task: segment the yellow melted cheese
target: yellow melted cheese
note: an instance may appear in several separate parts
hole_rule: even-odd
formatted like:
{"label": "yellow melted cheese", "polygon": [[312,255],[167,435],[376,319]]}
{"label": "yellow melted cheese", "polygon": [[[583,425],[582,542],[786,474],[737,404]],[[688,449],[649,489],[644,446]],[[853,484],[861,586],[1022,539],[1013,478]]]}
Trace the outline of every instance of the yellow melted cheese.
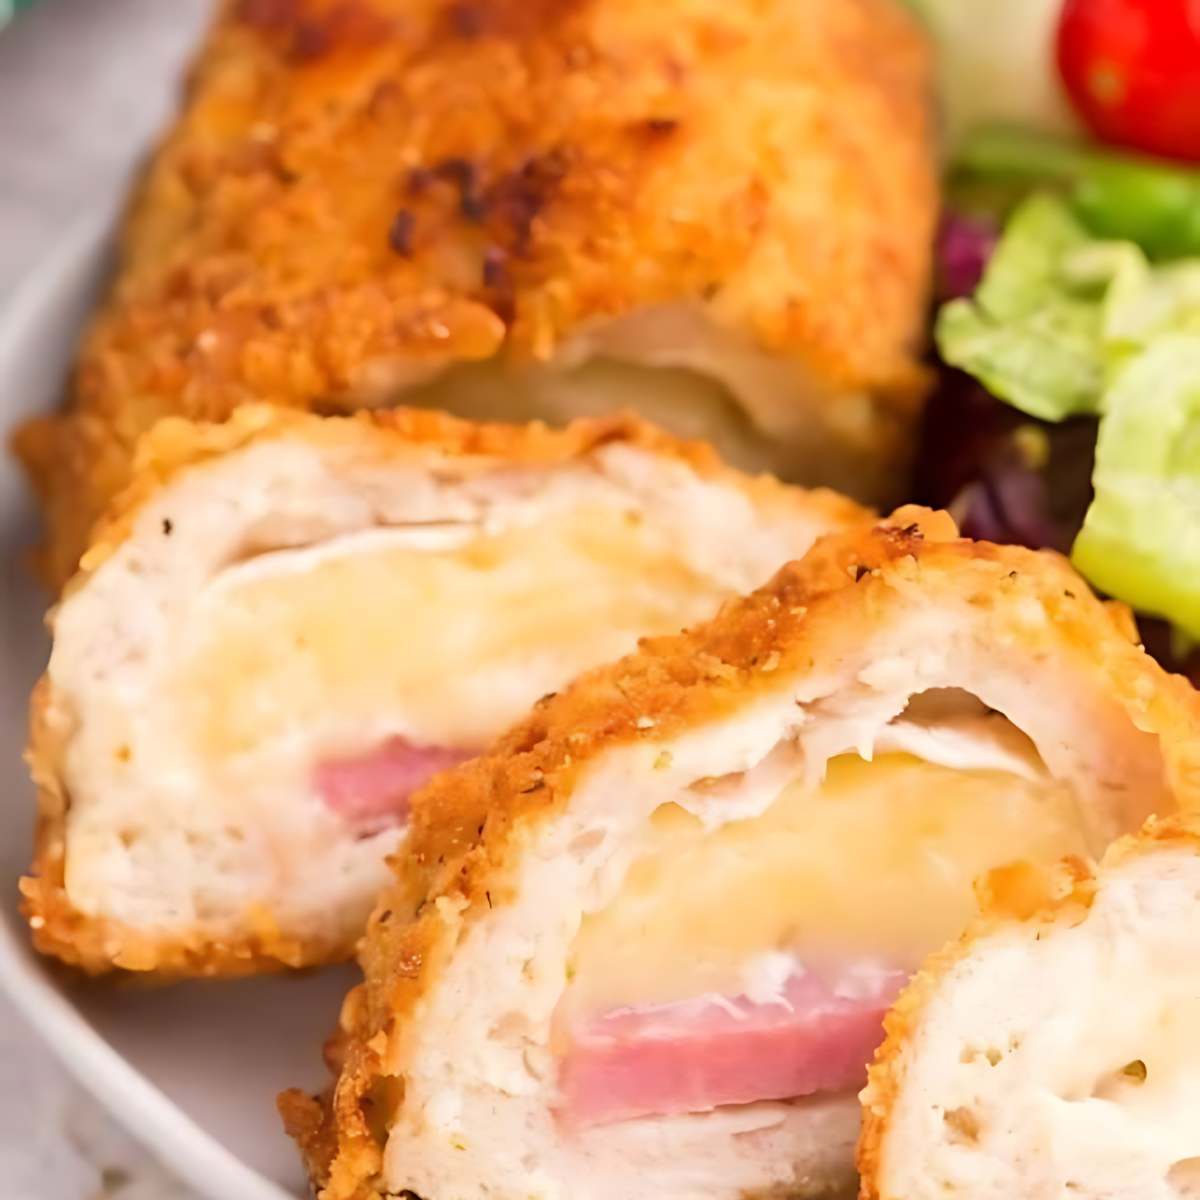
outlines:
{"label": "yellow melted cheese", "polygon": [[831,761],[825,782],[813,790],[794,782],[764,814],[705,832],[697,819],[675,804],[658,809],[618,896],[609,906],[585,919],[574,947],[568,1003],[573,1011],[595,1013],[628,1004],[664,1003],[712,992],[733,996],[743,991],[746,964],[770,951],[793,954],[814,971],[863,960],[908,970],[961,931],[975,911],[972,882],[990,868],[1021,857],[1047,861],[1086,850],[1070,790],[1047,779],[1035,781],[1001,771],[952,769],[898,753],[867,762],[851,754]]}
{"label": "yellow melted cheese", "polygon": [[751,470],[771,470],[786,477],[790,468],[794,474],[794,449],[756,428],[729,389],[710,375],[682,367],[640,365],[601,357],[568,369],[562,367],[505,369],[495,362],[457,364],[426,384],[404,392],[405,405],[445,410],[472,420],[545,421],[558,426],[582,416],[602,416],[611,412],[615,395],[622,405],[681,436],[709,440],[729,463]]}
{"label": "yellow melted cheese", "polygon": [[639,635],[669,632],[711,613],[724,591],[715,580],[697,574],[634,512],[595,507],[550,515],[531,525],[493,533],[472,528],[456,542],[423,547],[415,541],[372,539],[309,550],[281,551],[220,576],[190,610],[171,692],[199,752],[211,756],[233,755],[297,730],[334,712],[344,727],[389,727],[429,743],[470,747],[484,745],[543,695],[583,669],[630,651]]}

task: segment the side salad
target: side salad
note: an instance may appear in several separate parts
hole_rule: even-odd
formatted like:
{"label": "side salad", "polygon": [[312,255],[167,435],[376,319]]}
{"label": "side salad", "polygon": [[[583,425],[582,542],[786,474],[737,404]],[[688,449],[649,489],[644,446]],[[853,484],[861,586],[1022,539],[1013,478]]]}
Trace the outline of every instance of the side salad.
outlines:
{"label": "side salad", "polygon": [[[940,387],[930,406],[917,473],[919,499],[948,506],[971,535],[1064,551],[1094,587],[1137,610],[1148,649],[1200,681],[1200,511],[1200,4],[1174,0],[913,0],[939,42],[946,113],[946,184],[935,339],[941,362]],[[991,78],[1007,85],[991,93],[965,83],[989,53]]]}

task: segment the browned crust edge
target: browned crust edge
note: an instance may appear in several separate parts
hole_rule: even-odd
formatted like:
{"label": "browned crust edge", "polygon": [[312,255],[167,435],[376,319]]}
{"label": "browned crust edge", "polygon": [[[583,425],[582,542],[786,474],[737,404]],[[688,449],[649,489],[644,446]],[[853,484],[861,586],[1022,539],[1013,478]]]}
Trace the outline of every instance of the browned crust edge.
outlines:
{"label": "browned crust edge", "polygon": [[[631,413],[577,421],[560,430],[540,425],[476,424],[431,411],[398,409],[343,417],[323,417],[261,405],[241,408],[226,423],[199,424],[173,417],[160,422],[142,442],[136,476],[103,518],[66,595],[79,590],[131,533],[140,509],[181,473],[258,442],[291,435],[324,445],[360,445],[381,459],[419,449],[455,457],[533,466],[552,466],[583,458],[605,445],[619,443],[683,462],[699,475],[741,490],[766,510],[806,507],[825,512],[831,523],[864,523],[870,515],[857,504],[827,490],[806,491],[784,485],[768,476],[751,477],[725,466],[707,444],[675,438]],[[43,676],[32,696],[27,758],[38,795],[38,816],[31,872],[19,882],[23,907],[37,950],[95,975],[117,968],[168,977],[228,977],[341,961],[353,955],[353,945],[284,936],[266,912],[248,912],[244,937],[218,941],[199,929],[185,936],[149,934],[125,923],[85,915],[72,904],[65,889],[65,831],[69,805],[61,769],[66,734],[52,727],[49,679]]]}
{"label": "browned crust edge", "polygon": [[882,1200],[880,1191],[883,1149],[906,1074],[905,1051],[946,976],[955,965],[970,955],[981,940],[1013,921],[1031,926],[1074,925],[1084,921],[1096,895],[1100,874],[1144,853],[1181,848],[1200,854],[1200,813],[1194,812],[1152,818],[1137,832],[1120,838],[1108,848],[1099,867],[1072,856],[1047,869],[1023,862],[992,871],[976,885],[980,914],[960,938],[929,957],[885,1017],[885,1037],[869,1069],[867,1086],[861,1095],[864,1119],[857,1149],[857,1163],[860,1176],[860,1200]]}
{"label": "browned crust edge", "polygon": [[[559,695],[546,698],[486,756],[439,777],[416,797],[407,854],[395,863],[397,882],[381,898],[359,951],[366,981],[350,994],[342,1016],[344,1064],[323,1114],[296,1093],[286,1093],[282,1104],[309,1112],[308,1165],[322,1200],[378,1200],[383,1146],[371,1129],[380,1119],[383,1054],[402,1057],[405,1021],[434,980],[462,930],[506,897],[522,839],[514,831],[553,818],[567,805],[578,770],[588,761],[619,745],[651,737],[656,743],[728,712],[771,683],[774,671],[803,671],[830,630],[850,622],[867,628],[885,612],[890,586],[918,582],[964,598],[998,629],[1025,601],[1033,601],[1048,618],[1045,641],[1028,645],[1032,653],[1050,644],[1095,663],[1098,685],[1109,688],[1138,728],[1160,736],[1169,786],[1183,808],[1200,808],[1200,697],[1183,678],[1168,674],[1135,645],[1129,610],[1097,600],[1065,561],[1056,554],[959,539],[947,514],[906,507],[883,524],[822,539],[803,560],[784,567],[770,584],[746,597],[730,601],[713,621],[676,637],[645,640],[637,654],[584,676]],[[444,909],[460,914],[452,923],[442,919]]]}
{"label": "browned crust edge", "polygon": [[[344,411],[376,397],[381,365],[544,359],[591,323],[677,301],[703,306],[720,325],[827,384],[831,417],[848,394],[870,393],[879,408],[879,442],[861,449],[882,468],[894,461],[927,391],[921,356],[938,198],[930,46],[913,17],[892,0],[802,0],[764,5],[683,3],[659,23],[652,4],[587,0],[222,0],[196,53],[179,110],[129,196],[117,273],[82,339],[67,407],[23,426],[13,442],[44,502],[48,531],[38,561],[55,589],[72,573],[95,516],[127,480],[135,441],[161,416],[219,420],[244,401],[265,400],[298,409]],[[748,78],[779,90],[763,119],[723,124],[722,98]]]}

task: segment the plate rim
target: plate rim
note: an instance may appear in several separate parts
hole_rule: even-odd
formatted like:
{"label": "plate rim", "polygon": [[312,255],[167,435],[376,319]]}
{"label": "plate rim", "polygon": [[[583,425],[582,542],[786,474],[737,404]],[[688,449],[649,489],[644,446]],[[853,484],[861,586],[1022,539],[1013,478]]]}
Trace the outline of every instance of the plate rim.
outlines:
{"label": "plate rim", "polygon": [[[38,962],[28,942],[23,923],[6,904],[0,918],[0,988],[64,1068],[137,1141],[174,1176],[211,1200],[296,1200],[296,1196],[246,1164],[170,1100],[162,1090],[143,1075],[91,1026]],[[115,207],[77,217],[67,227],[56,246],[19,280],[0,310],[0,379],[4,378],[44,321],[64,282],[82,262],[98,254],[113,229]]]}

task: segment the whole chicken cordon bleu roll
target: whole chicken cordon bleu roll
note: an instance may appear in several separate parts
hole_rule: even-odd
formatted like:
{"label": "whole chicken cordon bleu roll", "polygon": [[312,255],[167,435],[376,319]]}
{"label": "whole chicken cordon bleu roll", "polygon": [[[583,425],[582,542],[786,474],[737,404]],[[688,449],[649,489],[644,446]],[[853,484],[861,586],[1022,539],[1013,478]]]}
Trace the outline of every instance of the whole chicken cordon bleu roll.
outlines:
{"label": "whole chicken cordon bleu roll", "polygon": [[437,771],[482,750],[536,701],[583,670],[633,649],[640,634],[671,632],[712,614],[724,597],[760,583],[822,533],[870,518],[864,509],[831,493],[804,491],[726,469],[706,446],[676,441],[631,417],[578,422],[565,429],[472,424],[437,414],[403,411],[327,419],[257,405],[216,426],[167,420],[148,436],[136,480],[100,531],[52,618],[53,646],[47,671],[34,696],[31,762],[42,809],[33,870],[21,887],[38,948],[95,972],[114,967],[179,974],[228,974],[346,957],[360,933],[403,827],[410,793]]}
{"label": "whole chicken cordon bleu roll", "polygon": [[1200,824],[1194,815],[1150,822],[1141,834],[1115,843],[1097,866],[1077,859],[1040,871],[1028,864],[998,872],[987,882],[983,915],[962,942],[934,957],[909,987],[888,1019],[889,1034],[864,1094],[865,1116],[861,1156],[864,1200],[1061,1200],[1186,1200],[1200,1194]]}
{"label": "whole chicken cordon bleu roll", "polygon": [[46,571],[57,582],[72,572],[96,514],[127,478],[138,435],[164,415],[219,421],[240,403],[263,401],[325,412],[400,403],[446,409],[474,419],[562,421],[632,407],[681,435],[712,440],[733,464],[882,501],[901,485],[922,391],[920,360],[937,195],[927,46],[897,0],[440,0],[226,0],[192,71],[181,113],[135,192],[121,242],[118,273],[83,345],[67,411],[26,428],[18,445],[47,501]]}
{"label": "whole chicken cordon bleu roll", "polygon": [[487,756],[440,776],[415,798],[407,850],[371,919],[361,952],[366,981],[347,998],[336,1048],[343,1066],[328,1106],[293,1092],[280,1100],[289,1128],[305,1149],[322,1200],[415,1196],[428,1200],[627,1200],[815,1196],[851,1188],[861,1089],[888,1007],[927,954],[961,932],[973,914],[972,880],[1014,858],[1043,862],[1096,852],[1156,811],[1194,804],[1200,782],[1192,757],[1200,721],[1195,694],[1134,644],[1128,612],[1103,605],[1060,557],[959,539],[948,516],[910,508],[881,525],[826,537],[803,559],[690,634],[646,641],[638,653],[543,702]]}

